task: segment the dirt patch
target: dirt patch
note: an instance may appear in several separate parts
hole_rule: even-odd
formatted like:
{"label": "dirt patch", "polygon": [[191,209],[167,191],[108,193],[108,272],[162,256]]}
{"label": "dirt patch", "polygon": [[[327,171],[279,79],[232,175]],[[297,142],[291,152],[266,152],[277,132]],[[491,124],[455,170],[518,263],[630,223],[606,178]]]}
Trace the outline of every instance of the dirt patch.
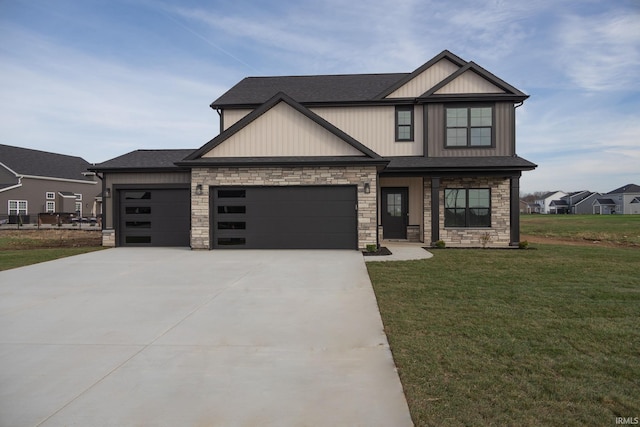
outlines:
{"label": "dirt patch", "polygon": [[553,237],[526,235],[520,235],[520,241],[528,241],[529,243],[566,245],[579,246],[588,246],[611,247],[617,247],[640,248],[637,244],[620,242],[601,241],[597,240],[583,239],[577,239]]}
{"label": "dirt patch", "polygon": [[101,246],[102,235],[100,230],[66,230],[49,229],[45,230],[0,230],[0,250],[17,250],[28,249],[51,248],[74,247],[92,247]]}

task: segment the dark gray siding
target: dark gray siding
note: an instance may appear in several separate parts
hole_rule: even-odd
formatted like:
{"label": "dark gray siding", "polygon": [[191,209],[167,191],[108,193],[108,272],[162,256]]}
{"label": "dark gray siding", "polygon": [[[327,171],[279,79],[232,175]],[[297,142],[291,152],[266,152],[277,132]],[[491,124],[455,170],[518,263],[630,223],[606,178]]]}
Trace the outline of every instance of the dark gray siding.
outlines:
{"label": "dark gray siding", "polygon": [[445,141],[445,121],[444,117],[445,111],[444,104],[428,104],[427,109],[427,117],[428,157],[457,157],[512,156],[514,153],[514,140],[515,118],[514,106],[512,102],[502,102],[500,103],[495,103],[494,112],[495,147],[489,148],[460,148],[448,149],[444,147]]}

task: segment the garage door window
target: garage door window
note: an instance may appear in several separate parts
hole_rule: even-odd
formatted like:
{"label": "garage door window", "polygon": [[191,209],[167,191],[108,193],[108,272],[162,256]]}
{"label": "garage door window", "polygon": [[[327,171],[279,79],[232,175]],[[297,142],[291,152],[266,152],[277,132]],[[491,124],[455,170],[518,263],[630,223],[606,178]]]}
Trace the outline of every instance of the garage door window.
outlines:
{"label": "garage door window", "polygon": [[246,213],[246,206],[218,206],[217,210],[219,214],[242,214]]}
{"label": "garage door window", "polygon": [[246,228],[246,222],[236,222],[226,221],[224,222],[218,222],[218,227],[216,227],[220,230],[245,230]]}
{"label": "garage door window", "polygon": [[136,236],[128,235],[130,236],[126,236],[125,242],[128,244],[150,244],[151,242],[151,236]]}
{"label": "garage door window", "polygon": [[236,189],[233,189],[229,190],[218,190],[218,197],[221,198],[245,198],[246,196],[246,190]]}
{"label": "garage door window", "polygon": [[151,199],[151,192],[146,191],[129,191],[125,192],[125,199],[130,200],[147,200]]}
{"label": "garage door window", "polygon": [[151,207],[149,206],[145,206],[141,207],[137,206],[128,206],[126,207],[125,208],[125,213],[127,214],[134,215],[151,214]]}

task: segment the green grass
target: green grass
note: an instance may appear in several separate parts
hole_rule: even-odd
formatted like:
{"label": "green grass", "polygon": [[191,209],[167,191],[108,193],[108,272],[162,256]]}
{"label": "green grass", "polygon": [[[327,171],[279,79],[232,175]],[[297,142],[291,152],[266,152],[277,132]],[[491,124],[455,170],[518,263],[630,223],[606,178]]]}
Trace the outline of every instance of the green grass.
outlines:
{"label": "green grass", "polygon": [[419,426],[462,425],[615,425],[615,417],[640,417],[640,249],[536,245],[535,250],[436,250],[431,260],[367,264],[369,269],[387,334],[415,424]]}
{"label": "green grass", "polygon": [[52,248],[40,249],[18,250],[8,250],[0,251],[0,271],[34,264],[95,251],[105,249],[101,247],[77,247],[75,248]]}
{"label": "green grass", "polygon": [[640,215],[521,215],[521,234],[543,237],[570,238],[578,240],[599,241],[640,246]]}

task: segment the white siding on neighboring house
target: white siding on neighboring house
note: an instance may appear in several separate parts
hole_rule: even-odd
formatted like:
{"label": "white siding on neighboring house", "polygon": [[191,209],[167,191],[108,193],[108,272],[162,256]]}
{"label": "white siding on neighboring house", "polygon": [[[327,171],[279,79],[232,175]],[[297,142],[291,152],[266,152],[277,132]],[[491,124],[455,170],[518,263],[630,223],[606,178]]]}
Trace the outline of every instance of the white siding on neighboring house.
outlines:
{"label": "white siding on neighboring house", "polygon": [[261,157],[284,156],[364,156],[361,152],[284,102],[280,102],[255,120],[201,157]]}
{"label": "white siding on neighboring house", "polygon": [[463,73],[452,81],[434,93],[438,95],[445,94],[456,94],[479,93],[505,93],[505,91],[494,85],[473,71],[470,70]]}
{"label": "white siding on neighboring house", "polygon": [[414,106],[414,141],[395,142],[395,106],[368,106],[366,107],[333,107],[311,108],[312,111],[372,150],[382,156],[421,156],[423,152],[423,106]]}
{"label": "white siding on neighboring house", "polygon": [[385,98],[412,98],[419,97],[441,81],[461,68],[446,59],[442,59],[390,94]]}

